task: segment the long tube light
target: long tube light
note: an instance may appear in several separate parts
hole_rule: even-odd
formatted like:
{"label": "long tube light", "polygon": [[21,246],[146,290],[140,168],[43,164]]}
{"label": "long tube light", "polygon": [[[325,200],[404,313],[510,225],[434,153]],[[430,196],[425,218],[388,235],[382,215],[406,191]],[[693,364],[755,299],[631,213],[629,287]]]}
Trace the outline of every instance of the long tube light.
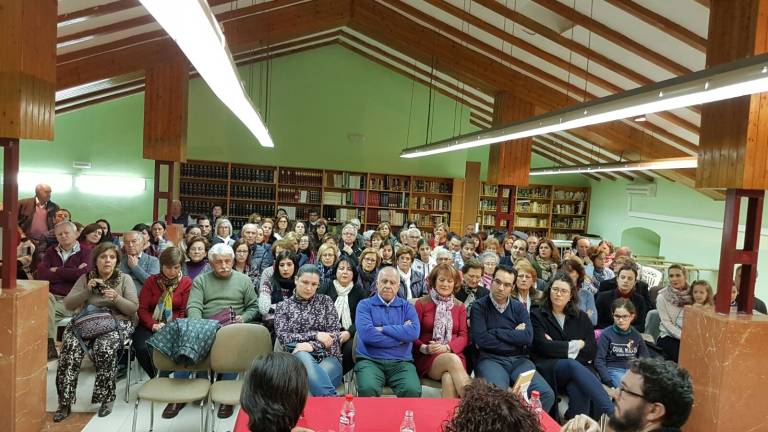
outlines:
{"label": "long tube light", "polygon": [[244,88],[223,34],[213,13],[205,0],[140,0],[144,6],[177,44],[213,92],[240,120],[256,138],[263,147],[275,147],[273,142],[265,125]]}
{"label": "long tube light", "polygon": [[655,113],[768,91],[768,53],[766,53],[641,87],[501,126],[403,150],[400,156],[404,158],[413,158],[472,148],[512,140],[519,139],[628,118],[633,118]]}
{"label": "long tube light", "polygon": [[679,158],[672,158],[632,162],[624,162],[600,164],[582,165],[576,165],[547,168],[538,168],[530,170],[530,175],[583,174],[605,172],[652,170],[695,168],[697,167],[697,157],[681,157]]}

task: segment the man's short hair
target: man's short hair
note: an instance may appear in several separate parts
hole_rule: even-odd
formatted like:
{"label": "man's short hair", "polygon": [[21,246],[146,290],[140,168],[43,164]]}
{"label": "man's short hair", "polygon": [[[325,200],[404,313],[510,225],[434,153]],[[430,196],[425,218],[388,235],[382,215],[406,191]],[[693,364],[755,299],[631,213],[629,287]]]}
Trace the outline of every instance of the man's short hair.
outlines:
{"label": "man's short hair", "polygon": [[214,261],[216,256],[227,256],[234,259],[234,252],[232,248],[228,245],[224,243],[217,243],[212,246],[208,252],[208,257],[209,261]]}
{"label": "man's short hair", "polygon": [[509,273],[515,276],[516,279],[517,275],[517,270],[514,268],[508,265],[504,264],[501,264],[496,266],[493,276],[495,278],[498,272],[502,271],[508,273]]}
{"label": "man's short hair", "polygon": [[419,229],[414,227],[413,228],[409,228],[407,231],[409,235],[418,235],[420,239],[422,235]]}
{"label": "man's short hair", "polygon": [[471,269],[477,269],[481,271],[483,270],[483,266],[481,262],[476,259],[467,259],[469,260],[465,261],[463,266],[461,270],[463,274],[467,274]]}
{"label": "man's short hair", "polygon": [[64,220],[55,225],[54,230],[55,233],[57,229],[58,228],[66,226],[68,227],[73,231],[71,232],[76,232],[77,230],[77,226],[72,222],[68,220]]}
{"label": "man's short hair", "polygon": [[674,362],[652,358],[644,358],[629,361],[629,369],[643,378],[643,385],[642,392],[646,401],[653,403],[661,403],[665,408],[665,414],[661,424],[665,427],[679,428],[684,425],[690,415],[694,399],[692,383],[689,373]]}
{"label": "man's short hair", "polygon": [[385,272],[392,273],[399,278],[399,275],[395,267],[389,266],[385,266],[380,269],[377,275],[377,283],[381,281],[382,277]]}

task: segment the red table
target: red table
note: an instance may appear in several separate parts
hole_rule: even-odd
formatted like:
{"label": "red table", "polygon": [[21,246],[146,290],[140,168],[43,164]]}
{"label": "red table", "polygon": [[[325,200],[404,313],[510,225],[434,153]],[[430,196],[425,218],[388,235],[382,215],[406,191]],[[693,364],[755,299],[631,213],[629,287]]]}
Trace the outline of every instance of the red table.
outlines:
{"label": "red table", "polygon": [[[387,432],[398,431],[406,409],[413,410],[417,431],[422,432],[442,431],[441,426],[445,420],[450,417],[459,400],[455,399],[420,398],[361,398],[354,398],[356,413],[356,430],[362,432]],[[326,398],[310,397],[298,425],[319,432],[338,431],[338,419],[344,399],[340,397],[330,397]],[[248,416],[240,409],[233,432],[248,432],[247,424]],[[542,418],[544,432],[558,432],[561,426],[545,413]]]}

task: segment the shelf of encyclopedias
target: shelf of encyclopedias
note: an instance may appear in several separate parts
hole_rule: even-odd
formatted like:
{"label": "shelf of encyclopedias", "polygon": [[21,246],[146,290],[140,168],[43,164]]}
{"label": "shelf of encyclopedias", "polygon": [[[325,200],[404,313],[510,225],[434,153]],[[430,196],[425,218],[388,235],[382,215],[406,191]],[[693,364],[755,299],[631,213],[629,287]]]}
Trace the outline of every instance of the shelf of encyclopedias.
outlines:
{"label": "shelf of encyclopedias", "polygon": [[278,208],[286,209],[290,219],[307,219],[309,210],[317,210],[335,229],[346,220],[357,218],[362,221],[366,230],[373,229],[382,222],[389,222],[395,230],[409,221],[416,221],[420,228],[429,232],[439,223],[449,224],[453,199],[453,179],[449,178],[358,172],[352,171],[253,165],[197,160],[181,164],[180,197],[186,211],[193,213],[209,213],[214,205],[220,205],[238,230],[254,212],[266,216],[273,216]]}
{"label": "shelf of encyclopedias", "polygon": [[501,199],[498,195],[499,186],[491,184],[483,183],[481,188],[480,205],[478,216],[483,229],[496,229],[507,228],[496,220],[497,207],[501,206],[501,213],[507,213],[510,200],[514,208],[513,230],[521,231],[529,234],[561,240],[571,240],[573,236],[586,233],[589,207],[590,188],[584,187],[549,185],[532,185],[515,187],[506,187]]}

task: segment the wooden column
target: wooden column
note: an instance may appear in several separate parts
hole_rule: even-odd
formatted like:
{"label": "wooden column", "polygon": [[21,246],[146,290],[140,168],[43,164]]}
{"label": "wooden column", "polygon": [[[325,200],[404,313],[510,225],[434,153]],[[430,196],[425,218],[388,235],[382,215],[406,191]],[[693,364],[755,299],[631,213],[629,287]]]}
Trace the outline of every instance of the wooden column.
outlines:
{"label": "wooden column", "polygon": [[[526,138],[492,145],[489,154],[487,183],[491,184],[524,186],[529,184],[529,177],[531,160],[532,138]],[[497,93],[495,100],[493,125],[498,126],[533,116],[535,111],[534,105],[517,97],[513,94],[505,91]]]}
{"label": "wooden column", "polygon": [[[766,401],[765,389],[768,385],[768,375],[757,373],[764,365],[766,353],[763,342],[768,332],[768,321],[763,316],[751,316],[760,236],[764,191],[768,186],[768,95],[758,94],[703,105],[696,182],[697,188],[728,188],[727,195],[715,311],[685,307],[679,363],[691,373],[696,403],[684,430],[716,432],[765,429],[765,419],[748,406],[757,406]],[[711,0],[707,58],[708,67],[763,53],[768,49],[768,0]],[[733,284],[734,264],[743,264],[737,314],[730,314],[730,295]],[[737,241],[741,198],[748,198],[745,239],[743,248],[738,250]]]}
{"label": "wooden column", "polygon": [[0,417],[0,430],[11,432],[29,432],[42,430],[45,415],[46,387],[46,335],[48,283],[41,281],[16,281],[16,248],[18,241],[17,229],[19,146],[22,139],[52,140],[55,109],[57,6],[56,0],[0,0],[0,144],[3,149],[4,163],[3,208],[0,218],[2,226],[2,257],[3,263],[0,300],[0,404],[3,408]]}
{"label": "wooden column", "polygon": [[[153,202],[153,219],[157,221],[161,214],[161,201],[165,202],[166,221],[169,225],[169,234],[176,234],[177,228],[171,226],[170,204],[175,192],[175,163],[186,161],[187,122],[189,66],[185,58],[179,53],[170,61],[153,67],[146,72],[145,110],[144,115],[144,137],[143,158],[155,160],[155,172]],[[162,175],[162,167],[167,167],[167,175]],[[165,184],[161,184],[164,177],[166,180]]]}

